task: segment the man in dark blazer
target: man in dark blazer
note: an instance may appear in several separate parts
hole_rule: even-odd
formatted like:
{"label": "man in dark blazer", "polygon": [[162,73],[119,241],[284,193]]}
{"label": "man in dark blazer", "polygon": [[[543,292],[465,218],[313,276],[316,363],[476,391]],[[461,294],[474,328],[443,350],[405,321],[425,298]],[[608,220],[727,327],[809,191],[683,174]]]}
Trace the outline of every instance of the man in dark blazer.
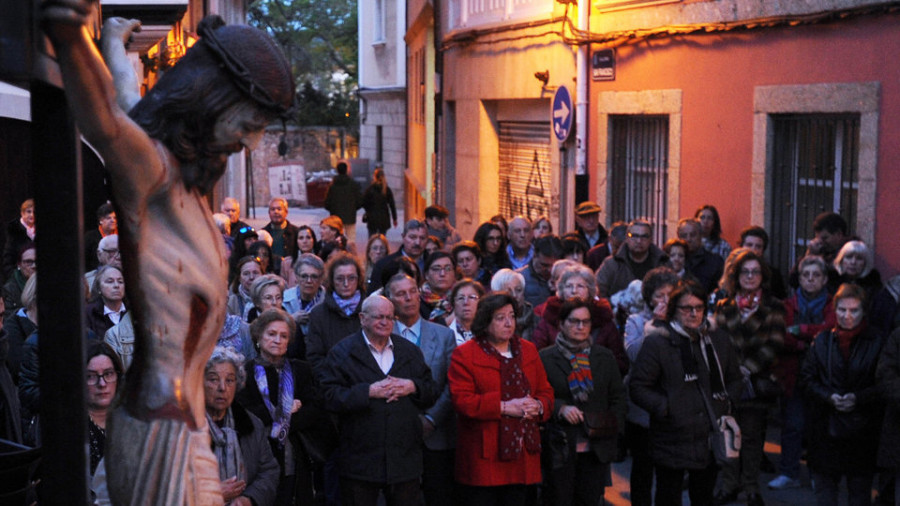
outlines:
{"label": "man in dark blazer", "polygon": [[387,506],[402,506],[419,503],[422,462],[423,429],[419,414],[434,403],[436,396],[434,381],[420,349],[400,336],[392,335],[394,311],[392,301],[374,294],[364,301],[360,315],[362,330],[342,340],[329,351],[321,380],[327,409],[338,416],[340,436],[338,467],[341,484],[341,495],[344,505],[377,505],[379,493],[384,493]]}
{"label": "man in dark blazer", "polygon": [[391,278],[384,287],[384,295],[390,299],[394,305],[395,314],[394,333],[417,345],[423,353],[425,361],[431,370],[438,397],[434,405],[420,414],[425,437],[423,487],[425,503],[431,506],[448,506],[452,504],[455,443],[455,420],[447,379],[447,372],[456,341],[453,331],[446,327],[423,319],[420,314],[420,298],[416,280],[401,272]]}

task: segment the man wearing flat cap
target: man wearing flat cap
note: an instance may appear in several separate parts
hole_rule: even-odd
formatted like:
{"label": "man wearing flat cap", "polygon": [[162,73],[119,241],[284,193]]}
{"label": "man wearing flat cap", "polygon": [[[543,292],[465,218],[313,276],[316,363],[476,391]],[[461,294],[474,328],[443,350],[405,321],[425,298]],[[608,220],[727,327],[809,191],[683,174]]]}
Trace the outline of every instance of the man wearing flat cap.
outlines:
{"label": "man wearing flat cap", "polygon": [[584,201],[576,206],[575,212],[576,232],[588,243],[589,249],[606,241],[608,237],[607,231],[599,222],[599,215],[601,208],[598,204],[592,201]]}

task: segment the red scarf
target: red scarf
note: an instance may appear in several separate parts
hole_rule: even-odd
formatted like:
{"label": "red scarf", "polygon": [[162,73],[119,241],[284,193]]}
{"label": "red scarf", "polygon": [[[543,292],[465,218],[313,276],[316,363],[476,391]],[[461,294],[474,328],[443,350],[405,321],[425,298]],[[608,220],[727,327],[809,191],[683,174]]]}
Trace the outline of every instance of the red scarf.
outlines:
{"label": "red scarf", "polygon": [[[523,448],[529,453],[534,454],[540,453],[541,445],[537,420],[506,416],[501,416],[499,436],[499,457],[501,461],[510,461],[517,460],[521,455]],[[500,367],[501,401],[507,401],[527,396],[531,394],[530,384],[521,366],[521,345],[519,337],[513,337],[509,342],[509,347],[512,357],[506,357],[501,354],[485,339],[477,339],[477,343],[487,355],[495,358],[499,361]]]}
{"label": "red scarf", "polygon": [[835,335],[841,353],[845,360],[845,361],[849,361],[850,357],[850,349],[852,344],[855,340],[865,329],[865,322],[863,322],[854,329],[849,330],[838,328],[835,329]]}

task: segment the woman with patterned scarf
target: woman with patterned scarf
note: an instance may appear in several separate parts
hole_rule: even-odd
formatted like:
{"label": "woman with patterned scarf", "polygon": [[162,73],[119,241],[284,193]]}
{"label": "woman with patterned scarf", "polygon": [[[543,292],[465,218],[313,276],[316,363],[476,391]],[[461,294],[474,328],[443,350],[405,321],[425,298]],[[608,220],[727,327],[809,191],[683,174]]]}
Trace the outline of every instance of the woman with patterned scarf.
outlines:
{"label": "woman with patterned scarf", "polygon": [[706,320],[707,294],[697,282],[681,280],[670,295],[665,322],[655,321],[649,326],[643,345],[630,371],[629,393],[632,402],[650,414],[650,450],[656,473],[656,494],[654,503],[658,506],[682,505],[682,486],[686,472],[689,477],[690,504],[709,506],[712,502],[718,469],[708,440],[713,427],[707,414],[707,404],[714,410],[716,419],[730,413],[731,400],[740,394],[742,384],[738,357],[727,335],[717,330],[710,330]]}
{"label": "woman with patterned scarf", "polygon": [[455,259],[449,253],[442,251],[437,251],[426,256],[424,273],[425,281],[420,289],[420,313],[423,318],[441,324],[446,324],[446,318],[453,309],[452,303],[448,299],[451,289],[457,280]]}
{"label": "woman with patterned scarf", "polygon": [[230,348],[217,346],[206,365],[204,376],[204,390],[207,416],[213,452],[217,459],[225,504],[239,506],[254,505],[258,506],[274,504],[278,484],[279,468],[268,443],[266,430],[259,418],[233,402],[237,391],[243,388],[246,378],[243,356]]}
{"label": "woman with patterned scarf", "polygon": [[749,249],[739,249],[723,276],[726,297],[716,303],[715,316],[716,325],[730,336],[741,358],[741,371],[744,376],[744,390],[737,401],[736,418],[742,432],[742,445],[739,459],[723,468],[722,487],[716,497],[718,505],[734,502],[742,490],[746,494],[747,506],[763,506],[759,483],[760,469],[763,460],[767,414],[784,390],[773,372],[777,357],[784,344],[785,332],[785,311],[783,303],[770,294],[771,274],[764,260]]}
{"label": "woman with patterned scarf", "polygon": [[460,501],[468,506],[530,504],[534,497],[535,485],[541,481],[540,453],[542,448],[538,424],[550,418],[553,407],[553,390],[549,383],[535,346],[515,335],[517,310],[516,300],[508,293],[493,293],[480,300],[471,329],[475,337],[456,348],[452,356],[448,376],[451,396],[457,415],[457,448],[455,466],[455,480],[460,486]]}
{"label": "woman with patterned scarf", "polygon": [[260,314],[250,326],[251,337],[258,350],[258,356],[243,367],[248,384],[237,395],[238,402],[263,422],[271,449],[280,467],[279,480],[275,504],[294,504],[295,500],[301,504],[312,504],[312,485],[310,481],[310,460],[301,442],[301,434],[328,427],[327,418],[321,408],[321,402],[311,368],[307,362],[286,358],[288,346],[296,331],[294,319],[281,309],[269,309]]}
{"label": "woman with patterned scarf", "polygon": [[[559,312],[559,332],[554,344],[539,352],[554,393],[553,417],[550,423],[561,427],[566,436],[563,442],[567,450],[562,461],[552,462],[545,457],[544,474],[546,487],[544,491],[545,503],[559,506],[580,505],[596,505],[603,496],[605,487],[611,485],[610,463],[617,454],[617,432],[623,429],[626,406],[624,387],[615,358],[608,348],[591,344],[591,304],[585,300],[576,298],[563,303]],[[610,423],[610,436],[601,438],[590,438],[585,427],[585,417],[602,413]]]}

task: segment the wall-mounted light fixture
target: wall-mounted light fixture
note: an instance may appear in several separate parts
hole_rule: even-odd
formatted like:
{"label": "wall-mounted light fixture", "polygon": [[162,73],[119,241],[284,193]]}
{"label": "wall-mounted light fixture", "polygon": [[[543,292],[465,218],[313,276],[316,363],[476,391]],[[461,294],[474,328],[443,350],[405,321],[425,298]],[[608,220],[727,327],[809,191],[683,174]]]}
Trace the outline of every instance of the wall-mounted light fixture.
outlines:
{"label": "wall-mounted light fixture", "polygon": [[543,83],[543,86],[547,86],[549,81],[550,74],[549,70],[546,70],[542,72],[539,71],[534,73],[535,78]]}

